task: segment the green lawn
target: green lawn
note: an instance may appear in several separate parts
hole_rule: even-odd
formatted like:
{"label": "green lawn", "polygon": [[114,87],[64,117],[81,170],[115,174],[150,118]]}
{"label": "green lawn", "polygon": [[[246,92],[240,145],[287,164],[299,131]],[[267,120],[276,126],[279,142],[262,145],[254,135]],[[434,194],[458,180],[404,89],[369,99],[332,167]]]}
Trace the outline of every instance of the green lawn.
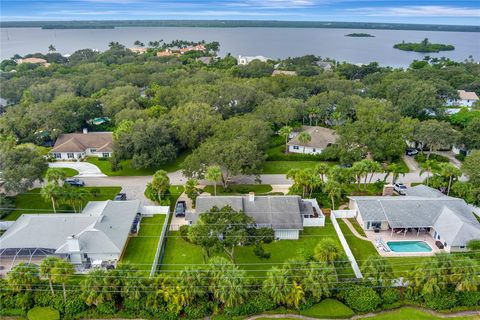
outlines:
{"label": "green lawn", "polygon": [[123,160],[120,164],[122,169],[116,171],[112,171],[111,165],[109,160],[95,157],[90,157],[85,160],[99,167],[102,172],[108,176],[145,176],[152,175],[158,170],[164,170],[168,172],[172,172],[180,170],[181,165],[188,154],[189,153],[181,153],[175,160],[160,167],[156,169],[136,169],[131,166],[131,160]]}
{"label": "green lawn", "polygon": [[121,261],[123,262],[130,263],[136,267],[134,268],[144,271],[150,271],[152,263],[153,263],[158,243],[165,220],[165,215],[160,214],[149,217],[142,218],[138,235],[138,237],[132,235],[129,239],[128,245]]}
{"label": "green lawn", "polygon": [[[411,307],[405,307],[400,309],[389,312],[371,317],[364,317],[365,319],[386,320],[397,320],[401,319],[416,320],[433,320],[446,319],[443,317],[438,317]],[[452,317],[452,319],[459,320],[469,320],[478,319],[478,316],[461,316],[459,317]]]}
{"label": "green lawn", "polygon": [[348,221],[352,224],[354,228],[360,235],[365,236],[367,236],[366,235],[363,229],[355,218],[348,218]]}
{"label": "green lawn", "polygon": [[[4,218],[4,220],[14,221],[23,213],[53,213],[52,205],[50,201],[45,201],[40,194],[40,188],[36,188],[16,196],[15,197],[15,207],[17,208]],[[83,187],[88,190],[96,189],[101,192],[95,196],[93,194],[86,200],[85,205],[89,201],[99,201],[113,199],[117,193],[121,191],[121,187]],[[57,208],[57,212],[69,211],[73,209],[67,205],[61,205]]]}
{"label": "green lawn", "polygon": [[[380,256],[372,243],[373,242],[362,240],[353,235],[348,227],[341,219],[337,219],[337,220],[350,248],[358,263],[362,270],[362,263],[367,259],[372,256],[376,257],[380,257]],[[403,276],[407,272],[411,271],[418,264],[420,264],[429,259],[429,257],[388,257],[387,260],[389,261],[396,276]]]}
{"label": "green lawn", "polygon": [[355,314],[350,308],[339,301],[334,299],[325,299],[309,308],[305,310],[300,311],[300,314],[306,316],[320,318],[349,318]]}
{"label": "green lawn", "polygon": [[50,307],[36,307],[30,310],[29,310],[27,314],[27,318],[30,320],[59,320],[60,316],[59,311],[56,310]]}
{"label": "green lawn", "polygon": [[67,178],[68,177],[72,177],[79,174],[79,172],[77,170],[69,168],[54,168],[64,172]]}
{"label": "green lawn", "polygon": [[[301,169],[314,168],[322,161],[266,161],[263,166],[263,170],[259,173],[266,174],[285,174],[291,169]],[[335,162],[323,162],[332,166],[336,164]]]}
{"label": "green lawn", "polygon": [[[274,266],[296,257],[307,254],[313,254],[314,248],[320,240],[330,237],[336,240],[339,246],[341,245],[331,222],[328,218],[325,227],[310,227],[304,228],[299,240],[282,240],[263,245],[264,249],[272,254],[269,260],[265,260],[261,259],[254,255],[254,246],[241,247],[235,248],[235,257],[236,263],[246,270],[252,275],[259,276],[266,275],[267,271]],[[200,247],[187,242],[180,237],[178,232],[170,232],[167,242],[165,254],[162,262],[164,265],[160,268],[163,270],[174,270],[183,269],[185,266],[176,266],[168,264],[204,264],[203,252]],[[353,271],[349,264],[348,266],[336,269],[341,278],[350,278],[354,277]]]}
{"label": "green lawn", "polygon": [[[271,185],[263,184],[252,184],[250,185],[246,184],[241,185],[230,185],[227,190],[221,186],[217,185],[216,189],[217,195],[246,194],[250,192],[254,192],[257,194],[263,194],[268,193],[272,191]],[[213,195],[214,193],[214,186],[210,185],[203,188],[204,192],[207,192]]]}

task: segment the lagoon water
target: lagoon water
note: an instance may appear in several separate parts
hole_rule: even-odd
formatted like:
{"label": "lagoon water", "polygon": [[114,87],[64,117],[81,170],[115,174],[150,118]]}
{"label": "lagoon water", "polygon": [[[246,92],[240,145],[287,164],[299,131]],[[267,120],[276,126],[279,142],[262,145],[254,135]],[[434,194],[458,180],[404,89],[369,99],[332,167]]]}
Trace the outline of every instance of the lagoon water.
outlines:
{"label": "lagoon water", "polygon": [[[176,39],[196,41],[200,40],[220,42],[221,47],[220,56],[230,52],[233,56],[241,55],[262,55],[272,58],[283,58],[311,54],[354,63],[367,63],[376,61],[383,65],[398,67],[408,66],[414,59],[422,59],[424,54],[403,51],[393,48],[394,44],[402,41],[411,42],[418,42],[425,38],[436,43],[453,44],[456,50],[427,54],[433,57],[447,57],[457,61],[462,61],[472,55],[477,62],[480,58],[480,34],[472,32],[447,32],[423,31],[341,29],[302,28],[228,28],[132,27],[128,28],[102,29],[79,29],[45,30],[38,28],[1,28],[0,58],[5,59],[17,54],[23,55],[28,53],[41,52],[45,53],[52,43],[61,54],[70,54],[79,49],[88,48],[105,50],[110,41],[117,41],[129,47],[138,39],[146,44],[150,41],[162,39],[167,42]],[[376,36],[371,38],[346,37],[345,35],[354,32],[365,32]]]}

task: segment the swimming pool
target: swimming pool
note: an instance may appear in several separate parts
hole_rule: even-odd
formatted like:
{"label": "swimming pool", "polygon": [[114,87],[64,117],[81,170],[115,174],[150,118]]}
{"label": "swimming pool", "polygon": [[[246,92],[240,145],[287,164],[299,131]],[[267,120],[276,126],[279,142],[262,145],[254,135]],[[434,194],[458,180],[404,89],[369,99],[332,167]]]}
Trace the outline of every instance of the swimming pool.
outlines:
{"label": "swimming pool", "polygon": [[387,244],[390,249],[394,252],[431,252],[433,249],[424,241],[388,241]]}

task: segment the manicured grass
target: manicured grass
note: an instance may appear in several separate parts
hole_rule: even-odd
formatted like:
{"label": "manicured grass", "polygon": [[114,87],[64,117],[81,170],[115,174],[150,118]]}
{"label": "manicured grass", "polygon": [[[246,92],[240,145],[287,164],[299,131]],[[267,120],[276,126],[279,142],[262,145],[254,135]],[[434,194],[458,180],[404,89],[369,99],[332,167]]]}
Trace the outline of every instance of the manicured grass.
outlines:
{"label": "manicured grass", "polygon": [[[378,315],[371,317],[365,317],[365,319],[386,320],[396,320],[400,319],[417,320],[433,320],[446,319],[443,317],[439,317],[411,307],[406,307],[396,310],[383,314]],[[458,317],[452,317],[452,319],[459,320],[469,320],[478,319],[478,316],[460,316]]]}
{"label": "manicured grass", "polygon": [[[360,239],[353,235],[348,227],[341,219],[337,219],[337,220],[349,246],[361,269],[364,261],[370,257],[380,257],[372,242]],[[395,276],[405,276],[405,274],[415,268],[415,266],[431,258],[429,257],[420,257],[417,256],[413,257],[388,257],[387,259],[390,263]]]}
{"label": "manicured grass", "polygon": [[[300,169],[315,168],[315,166],[322,162],[320,161],[266,161],[263,166],[263,170],[259,173],[266,174],[285,174],[291,169]],[[332,166],[337,163],[331,162],[324,162]]]}
{"label": "manicured grass", "polygon": [[[271,185],[263,184],[245,184],[241,185],[230,185],[226,190],[221,186],[217,185],[216,190],[217,195],[246,194],[250,192],[255,192],[255,194],[263,194],[268,193],[272,191]],[[214,193],[214,186],[208,184],[203,190],[213,195]]]}
{"label": "manicured grass", "polygon": [[[16,196],[15,197],[15,207],[17,208],[4,218],[4,220],[14,221],[23,213],[53,213],[53,209],[51,201],[45,201],[40,194],[40,188],[36,188]],[[96,189],[100,191],[95,197],[93,194],[86,200],[84,205],[86,205],[88,201],[101,201],[110,199],[113,199],[117,193],[121,191],[121,187],[83,187],[84,189],[89,190]],[[72,208],[67,205],[63,204],[57,207],[57,212],[63,212],[72,210]]]}
{"label": "manicured grass", "polygon": [[76,170],[71,168],[54,168],[64,172],[67,178],[68,177],[72,177],[79,174],[80,173]]}
{"label": "manicured grass", "polygon": [[348,218],[347,220],[352,224],[354,228],[360,235],[365,236],[367,236],[366,235],[363,229],[355,218]]}
{"label": "manicured grass", "polygon": [[300,314],[306,316],[320,318],[348,318],[354,315],[354,312],[348,307],[339,301],[334,299],[325,299],[309,308],[305,310],[300,311]]}
{"label": "manicured grass", "polygon": [[108,176],[145,176],[152,175],[158,170],[164,170],[168,172],[172,172],[180,170],[181,165],[188,154],[189,153],[181,153],[175,160],[160,167],[155,169],[136,169],[131,166],[131,160],[125,160],[120,163],[122,169],[115,171],[112,170],[110,162],[108,159],[103,159],[95,157],[90,157],[85,160],[99,167],[102,172]]}
{"label": "manicured grass", "polygon": [[27,316],[29,320],[59,320],[60,316],[59,311],[54,309],[50,307],[36,307],[28,311]]}
{"label": "manicured grass", "polygon": [[137,236],[130,236],[126,250],[126,251],[121,261],[132,264],[136,269],[149,272],[153,263],[158,243],[165,220],[166,215],[159,214],[152,217],[141,218],[140,230]]}
{"label": "manicured grass", "polygon": [[[301,233],[299,240],[281,240],[262,245],[266,251],[271,253],[270,259],[266,260],[258,258],[254,253],[254,246],[241,247],[235,248],[235,262],[251,274],[257,276],[264,276],[273,266],[278,266],[290,259],[303,256],[306,254],[313,254],[314,249],[320,240],[327,238],[333,238],[341,246],[335,231],[329,219],[327,219],[325,227],[306,227]],[[162,270],[176,270],[184,268],[184,266],[169,266],[168,264],[204,264],[203,251],[200,247],[187,242],[180,237],[178,232],[170,232],[163,261]],[[341,278],[354,278],[353,271],[349,264],[345,267],[337,267],[337,272]]]}

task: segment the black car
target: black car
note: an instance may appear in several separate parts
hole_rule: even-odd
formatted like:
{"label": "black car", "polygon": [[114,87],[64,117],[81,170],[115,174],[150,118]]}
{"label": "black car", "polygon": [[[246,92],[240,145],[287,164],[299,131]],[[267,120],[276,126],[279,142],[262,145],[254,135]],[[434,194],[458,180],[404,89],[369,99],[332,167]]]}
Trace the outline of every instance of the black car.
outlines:
{"label": "black car", "polygon": [[68,178],[64,180],[65,185],[66,184],[70,184],[68,185],[76,187],[81,187],[85,186],[85,182],[77,178]]}
{"label": "black car", "polygon": [[177,217],[181,217],[185,216],[186,208],[186,202],[184,201],[178,201],[176,205],[175,212],[175,216]]}
{"label": "black car", "polygon": [[420,152],[417,149],[413,148],[407,148],[405,153],[406,153],[407,156],[414,156],[418,154]]}
{"label": "black car", "polygon": [[122,201],[127,200],[126,193],[119,193],[115,196],[114,201]]}

